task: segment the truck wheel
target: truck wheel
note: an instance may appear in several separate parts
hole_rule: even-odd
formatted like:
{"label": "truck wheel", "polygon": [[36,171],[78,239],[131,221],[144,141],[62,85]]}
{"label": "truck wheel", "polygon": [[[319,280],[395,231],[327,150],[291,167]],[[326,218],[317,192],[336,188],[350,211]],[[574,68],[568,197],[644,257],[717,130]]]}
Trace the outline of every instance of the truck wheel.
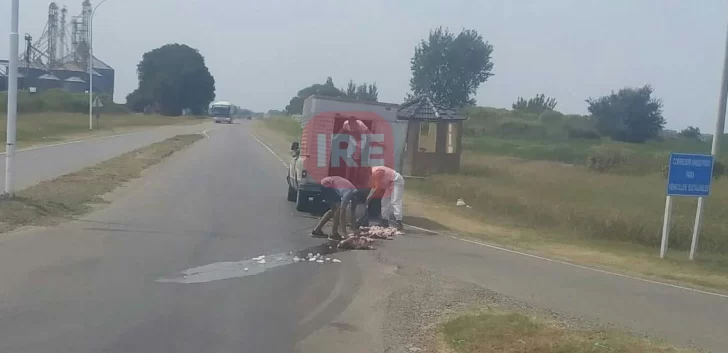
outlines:
{"label": "truck wheel", "polygon": [[308,193],[304,192],[305,191],[298,190],[296,198],[296,210],[300,212],[305,212],[309,210],[309,208],[310,202],[308,197],[309,197]]}
{"label": "truck wheel", "polygon": [[296,202],[297,200],[297,193],[295,189],[289,185],[288,187],[287,200],[287,201],[292,202]]}

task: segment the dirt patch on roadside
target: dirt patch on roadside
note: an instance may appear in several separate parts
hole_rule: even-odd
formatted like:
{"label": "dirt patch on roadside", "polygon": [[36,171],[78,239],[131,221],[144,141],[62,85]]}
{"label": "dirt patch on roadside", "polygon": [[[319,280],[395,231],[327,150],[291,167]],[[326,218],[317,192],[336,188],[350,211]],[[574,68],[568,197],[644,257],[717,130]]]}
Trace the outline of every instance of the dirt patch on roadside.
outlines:
{"label": "dirt patch on roadside", "polygon": [[91,210],[93,204],[104,203],[102,196],[112,191],[124,183],[139,177],[145,169],[160,162],[165,158],[202,138],[203,135],[192,134],[188,135],[179,135],[121,155],[93,166],[44,182],[18,192],[15,198],[0,200],[0,232],[7,232],[23,226],[32,225],[42,226],[55,224],[59,221],[83,214]]}
{"label": "dirt patch on roadside", "polygon": [[[472,339],[493,333],[478,333],[486,315],[510,315],[542,330],[534,334],[532,343],[526,336],[515,339],[536,344],[536,338],[544,338],[544,333],[549,333],[555,347],[571,344],[586,344],[599,351],[636,352],[641,348],[650,348],[644,352],[695,352],[691,350],[683,350],[662,344],[662,340],[650,337],[642,333],[628,331],[620,327],[595,322],[536,307],[477,285],[423,270],[415,266],[396,264],[396,260],[379,257],[378,261],[397,268],[387,279],[389,291],[381,309],[384,314],[382,333],[385,352],[422,353],[467,352],[498,352],[507,350],[464,350],[459,347],[453,347],[453,336],[462,344],[464,339]],[[508,352],[551,352],[551,350],[508,350]],[[476,317],[472,325],[461,324],[469,317]],[[634,350],[618,350],[627,347]],[[474,346],[475,348],[490,347],[486,346]]]}

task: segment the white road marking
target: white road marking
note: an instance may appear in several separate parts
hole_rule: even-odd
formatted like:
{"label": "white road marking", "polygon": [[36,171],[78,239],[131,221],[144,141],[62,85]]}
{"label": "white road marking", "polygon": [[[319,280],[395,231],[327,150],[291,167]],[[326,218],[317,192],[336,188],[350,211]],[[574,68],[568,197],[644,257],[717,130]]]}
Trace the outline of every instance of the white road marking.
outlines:
{"label": "white road marking", "polygon": [[273,156],[281,162],[284,167],[288,168],[288,164],[280,157],[267,145],[266,145],[255,133],[251,132],[250,133],[254,138],[257,142],[267,149]]}
{"label": "white road marking", "polygon": [[206,129],[202,131],[201,134],[206,138],[210,138],[210,136],[206,133],[211,129]]}
{"label": "white road marking", "polygon": [[407,225],[408,227],[457,240],[474,244],[493,249],[549,262],[556,263],[577,268],[629,279],[647,283],[660,285],[717,297],[728,299],[728,295],[678,285],[654,280],[647,279],[629,275],[604,270],[553,259],[532,254],[509,249],[494,245],[474,240],[467,239],[455,236],[443,234],[432,230],[411,225]]}

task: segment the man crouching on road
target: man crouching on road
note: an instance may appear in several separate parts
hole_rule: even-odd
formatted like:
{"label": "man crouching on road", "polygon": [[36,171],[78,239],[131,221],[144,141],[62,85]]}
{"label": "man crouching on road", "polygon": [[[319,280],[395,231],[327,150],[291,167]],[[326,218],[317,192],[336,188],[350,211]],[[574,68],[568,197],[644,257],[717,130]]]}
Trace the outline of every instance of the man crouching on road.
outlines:
{"label": "man crouching on road", "polygon": [[[335,240],[339,241],[345,239],[339,231],[343,231],[343,235],[347,235],[346,224],[346,214],[347,206],[352,203],[356,203],[358,196],[357,188],[351,182],[344,178],[337,176],[329,176],[321,180],[322,189],[321,196],[330,208],[322,217],[319,221],[315,229],[311,233],[313,237],[327,237],[323,230],[324,225],[330,220],[333,221],[331,234],[328,238],[331,240]],[[354,234],[358,234],[358,228],[354,221],[352,225]]]}

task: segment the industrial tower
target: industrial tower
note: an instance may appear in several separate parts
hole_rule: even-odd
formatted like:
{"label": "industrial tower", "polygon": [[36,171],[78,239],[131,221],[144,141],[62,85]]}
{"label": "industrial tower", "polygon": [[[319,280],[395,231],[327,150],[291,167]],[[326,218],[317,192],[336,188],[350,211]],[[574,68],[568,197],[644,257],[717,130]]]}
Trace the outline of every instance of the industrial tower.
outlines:
{"label": "industrial tower", "polygon": [[[83,92],[88,89],[89,75],[89,52],[91,36],[90,28],[93,8],[90,0],[83,0],[81,6],[81,13],[77,15],[69,15],[67,6],[60,7],[55,0],[48,5],[47,20],[41,35],[35,39],[29,34],[25,34],[25,47],[21,52],[19,71],[22,81],[21,88],[42,91],[54,88],[58,88],[76,92]],[[114,85],[114,69],[97,58],[93,58],[94,91],[113,95]],[[7,88],[7,67],[2,67],[3,63],[7,64],[7,60],[0,60],[0,90]]]}

